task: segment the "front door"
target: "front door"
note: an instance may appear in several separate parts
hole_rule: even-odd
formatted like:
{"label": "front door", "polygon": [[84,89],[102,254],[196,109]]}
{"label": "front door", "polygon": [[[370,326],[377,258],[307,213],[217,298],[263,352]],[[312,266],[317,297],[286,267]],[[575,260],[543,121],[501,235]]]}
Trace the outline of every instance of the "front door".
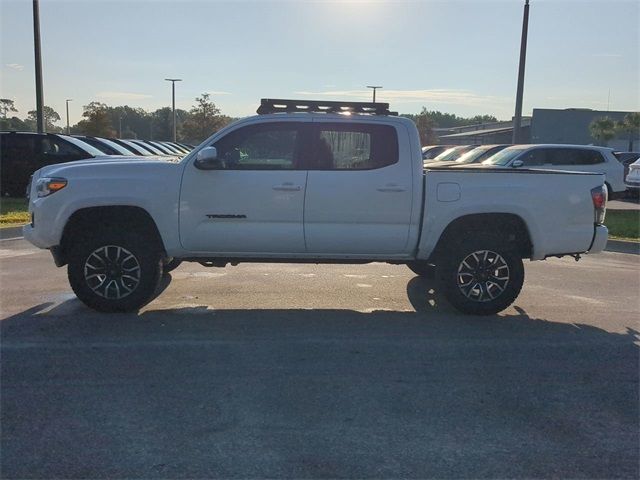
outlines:
{"label": "front door", "polygon": [[241,256],[298,253],[305,252],[303,221],[303,209],[307,172],[300,167],[305,133],[300,122],[273,122],[240,127],[214,142],[221,164],[218,170],[201,170],[195,167],[192,160],[185,168],[182,182],[180,202],[180,236],[183,247],[189,251],[216,254],[228,254]]}

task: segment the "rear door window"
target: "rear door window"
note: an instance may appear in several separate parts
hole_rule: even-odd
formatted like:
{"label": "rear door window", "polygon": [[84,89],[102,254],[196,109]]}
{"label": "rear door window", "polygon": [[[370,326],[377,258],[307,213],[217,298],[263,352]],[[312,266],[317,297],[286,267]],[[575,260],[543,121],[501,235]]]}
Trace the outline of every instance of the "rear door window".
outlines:
{"label": "rear door window", "polygon": [[578,154],[576,156],[576,165],[594,165],[602,163],[605,161],[601,152],[594,150],[577,150]]}
{"label": "rear door window", "polygon": [[541,166],[549,162],[547,161],[548,149],[535,149],[522,154],[518,159],[523,161],[523,166],[527,167],[534,166]]}
{"label": "rear door window", "polygon": [[594,165],[605,161],[599,151],[594,150],[571,148],[559,148],[555,149],[549,149],[546,160],[548,165],[569,166]]}
{"label": "rear door window", "polygon": [[387,125],[337,123],[323,123],[315,124],[312,139],[312,148],[309,169],[314,170],[363,170],[383,168],[398,162],[398,142],[395,128]]}

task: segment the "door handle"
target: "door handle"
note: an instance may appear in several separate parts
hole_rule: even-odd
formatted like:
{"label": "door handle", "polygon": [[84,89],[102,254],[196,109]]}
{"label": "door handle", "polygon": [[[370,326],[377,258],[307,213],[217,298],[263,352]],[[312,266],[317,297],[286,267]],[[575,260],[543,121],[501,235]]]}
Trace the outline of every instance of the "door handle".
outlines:
{"label": "door handle", "polygon": [[277,191],[299,191],[301,190],[301,186],[297,185],[292,184],[294,183],[289,182],[285,182],[285,183],[278,185],[274,185],[272,188]]}
{"label": "door handle", "polygon": [[403,192],[407,189],[403,186],[395,184],[388,184],[377,188],[377,191],[384,192]]}

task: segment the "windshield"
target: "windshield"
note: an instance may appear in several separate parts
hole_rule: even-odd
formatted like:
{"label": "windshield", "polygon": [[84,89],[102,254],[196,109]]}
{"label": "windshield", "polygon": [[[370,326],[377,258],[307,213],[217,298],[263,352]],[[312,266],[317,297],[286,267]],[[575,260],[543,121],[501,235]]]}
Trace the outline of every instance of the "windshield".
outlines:
{"label": "windshield", "polygon": [[134,143],[144,149],[154,154],[161,155],[164,153],[157,148],[145,142],[139,141],[131,140],[132,143]]}
{"label": "windshield", "polygon": [[156,142],[158,141],[152,143],[158,147],[158,148],[162,147],[165,151],[166,149],[170,155],[171,154],[175,155],[176,154],[181,156],[182,152],[172,145],[165,142]]}
{"label": "windshield", "polygon": [[454,147],[446,150],[435,158],[434,161],[453,161],[473,147],[465,146]]}
{"label": "windshield", "polygon": [[473,163],[475,160],[493,147],[478,147],[465,153],[459,157],[456,161],[458,163]]}
{"label": "windshield", "polygon": [[146,144],[147,144],[162,152],[163,153],[167,154],[171,154],[172,152],[169,148],[154,141],[147,141]]}
{"label": "windshield", "polygon": [[125,140],[118,140],[121,142],[125,144],[130,149],[138,155],[141,155],[148,156],[153,154],[140,146],[132,142]]}
{"label": "windshield", "polygon": [[496,165],[503,166],[507,165],[510,161],[516,157],[526,149],[529,147],[525,145],[523,146],[517,146],[509,147],[497,153],[488,159],[481,163],[487,165]]}
{"label": "windshield", "polygon": [[457,163],[463,164],[478,163],[492,157],[494,155],[498,152],[506,148],[508,145],[489,145],[476,148],[466,153],[456,160]]}
{"label": "windshield", "polygon": [[93,156],[103,156],[106,154],[100,150],[77,138],[64,135],[59,135],[59,137],[71,143],[92,155]]}
{"label": "windshield", "polygon": [[136,153],[114,142],[107,139],[101,138],[97,138],[94,140],[96,140],[107,145],[118,152],[119,154],[124,155],[136,155]]}

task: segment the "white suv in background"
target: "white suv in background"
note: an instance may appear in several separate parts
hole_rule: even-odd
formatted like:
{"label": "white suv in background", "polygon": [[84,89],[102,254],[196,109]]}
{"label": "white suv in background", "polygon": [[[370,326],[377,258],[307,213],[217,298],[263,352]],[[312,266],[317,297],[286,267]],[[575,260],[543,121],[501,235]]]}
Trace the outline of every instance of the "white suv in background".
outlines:
{"label": "white suv in background", "polygon": [[636,193],[640,192],[640,160],[636,160],[636,161],[632,163],[629,167],[629,172],[626,178],[626,187],[632,192]]}
{"label": "white suv in background", "polygon": [[610,195],[624,192],[626,188],[624,181],[624,167],[613,154],[613,149],[604,147],[571,145],[537,144],[539,145],[517,145],[504,149],[485,161],[483,165],[498,167],[558,170],[568,171],[604,173],[606,178],[606,184]]}

